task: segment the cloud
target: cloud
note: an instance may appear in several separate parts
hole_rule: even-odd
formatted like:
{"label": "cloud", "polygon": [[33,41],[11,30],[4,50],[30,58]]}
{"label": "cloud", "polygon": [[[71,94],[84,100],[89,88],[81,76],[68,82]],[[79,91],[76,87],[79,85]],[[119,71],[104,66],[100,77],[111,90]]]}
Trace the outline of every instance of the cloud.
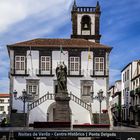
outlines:
{"label": "cloud", "polygon": [[[48,2],[48,0],[27,0],[1,0],[0,3],[0,19],[3,19],[1,20],[0,21],[0,26],[1,28],[0,33],[7,31],[10,27],[11,29],[13,25],[24,20],[29,19],[29,17],[34,18],[34,17],[37,19],[36,22],[40,22],[44,20],[52,20],[55,22],[60,23],[57,21],[61,20],[60,15],[63,17],[62,15],[66,16],[67,12],[65,12],[71,4],[72,0],[69,0],[67,3],[66,0],[57,0],[59,1],[52,0]],[[30,26],[30,22],[29,20],[29,24]],[[56,18],[58,17],[59,19]]]}
{"label": "cloud", "polygon": [[[6,30],[1,30],[0,35],[1,40],[2,38],[2,44],[3,42],[6,44],[10,44],[24,40],[32,39],[32,38],[48,37],[51,35],[55,35],[59,29],[60,28],[61,28],[70,22],[70,13],[71,7],[73,0],[65,1],[67,0],[61,0],[57,1],[53,0],[49,2],[47,1],[49,0],[41,0],[37,1],[31,0],[20,0],[20,3],[19,0],[14,0],[13,1],[9,0],[11,1],[6,1],[9,5],[16,5],[16,3],[18,1],[19,3],[19,5],[22,5],[22,12],[20,12],[25,14],[20,14],[18,15],[14,12],[9,13],[7,12],[9,15],[2,14],[5,23],[2,27]],[[16,17],[16,19],[10,20],[8,20],[8,18],[10,15],[10,14]],[[11,12],[13,7],[11,6]],[[4,13],[4,11],[0,12],[0,13]],[[58,35],[61,36],[61,34]],[[13,3],[15,4],[10,4]]]}
{"label": "cloud", "polygon": [[[9,60],[6,45],[14,43],[21,41],[39,37],[39,38],[44,37],[58,37],[56,38],[65,37],[69,37],[71,33],[71,16],[70,12],[73,0],[0,0],[0,61],[0,92],[10,89],[6,85],[4,90],[4,82],[8,81],[8,72]],[[104,1],[106,0],[100,0],[101,10],[102,11],[101,18],[101,35],[102,33],[101,43],[114,47],[111,53],[110,58],[111,69],[110,72],[110,82],[112,83],[116,80],[120,79],[120,73],[121,69],[131,61],[135,59],[139,58],[140,46],[139,48],[140,41],[139,39],[140,35],[138,35],[140,31],[140,19],[139,17],[140,1],[136,0],[124,0],[120,1],[112,0]],[[80,0],[76,2],[78,6],[95,6],[96,2],[97,1],[89,0],[85,2],[85,0]]]}
{"label": "cloud", "polygon": [[7,50],[5,45],[10,44],[24,40],[28,40],[34,38],[41,37],[45,37],[51,35],[55,35],[59,29],[60,28],[61,28],[70,22],[70,13],[71,7],[73,0],[68,0],[70,1],[64,0],[50,0],[52,1],[46,0],[16,0],[0,0],[0,28],[1,26],[0,33],[0,68],[1,66],[0,73],[0,92],[6,92],[10,89],[7,87],[9,86],[8,82],[9,60]]}

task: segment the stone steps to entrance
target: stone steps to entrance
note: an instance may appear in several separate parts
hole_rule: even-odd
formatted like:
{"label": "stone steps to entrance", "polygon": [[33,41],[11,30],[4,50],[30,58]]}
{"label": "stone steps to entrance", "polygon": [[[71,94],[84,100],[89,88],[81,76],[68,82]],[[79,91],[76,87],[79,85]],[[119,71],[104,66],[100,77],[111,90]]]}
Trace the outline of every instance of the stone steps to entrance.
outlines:
{"label": "stone steps to entrance", "polygon": [[24,118],[27,118],[27,114],[21,113],[11,113],[10,119],[10,123],[12,127],[21,127],[25,126],[25,121],[26,119]]}

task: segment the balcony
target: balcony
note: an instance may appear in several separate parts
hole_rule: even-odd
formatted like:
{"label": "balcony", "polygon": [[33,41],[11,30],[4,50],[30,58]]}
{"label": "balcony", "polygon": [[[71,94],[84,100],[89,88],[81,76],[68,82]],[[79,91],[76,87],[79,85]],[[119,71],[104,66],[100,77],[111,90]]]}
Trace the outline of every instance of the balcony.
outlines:
{"label": "balcony", "polygon": [[130,92],[130,96],[133,97],[135,96],[134,91],[135,90],[131,90]]}
{"label": "balcony", "polygon": [[140,97],[140,87],[139,87],[135,89],[135,93],[139,95]]}
{"label": "balcony", "polygon": [[51,77],[55,75],[55,70],[53,68],[51,71],[51,69],[47,71],[46,69],[46,71],[41,69],[36,69],[36,75],[40,77],[46,76],[50,76]]}
{"label": "balcony", "polygon": [[69,77],[83,77],[84,75],[84,70],[82,69],[83,70],[75,71],[68,70],[67,75]]}
{"label": "balcony", "polygon": [[90,70],[90,76],[93,77],[108,77],[109,73],[109,70],[105,70],[107,69],[100,71],[94,70]]}
{"label": "balcony", "polygon": [[13,69],[11,68],[9,73],[9,77],[12,76],[29,76],[30,70],[31,69],[27,69],[21,70]]}

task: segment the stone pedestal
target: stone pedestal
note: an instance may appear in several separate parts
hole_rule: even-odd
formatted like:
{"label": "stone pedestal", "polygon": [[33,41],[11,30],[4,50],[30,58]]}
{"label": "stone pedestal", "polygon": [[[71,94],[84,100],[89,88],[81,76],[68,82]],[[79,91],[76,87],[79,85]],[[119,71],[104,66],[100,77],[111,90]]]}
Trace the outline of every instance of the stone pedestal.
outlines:
{"label": "stone pedestal", "polygon": [[62,92],[60,93],[56,93],[55,99],[56,103],[56,105],[54,115],[54,122],[70,122],[71,120],[70,108],[69,105],[70,97],[68,97],[68,93],[66,92]]}

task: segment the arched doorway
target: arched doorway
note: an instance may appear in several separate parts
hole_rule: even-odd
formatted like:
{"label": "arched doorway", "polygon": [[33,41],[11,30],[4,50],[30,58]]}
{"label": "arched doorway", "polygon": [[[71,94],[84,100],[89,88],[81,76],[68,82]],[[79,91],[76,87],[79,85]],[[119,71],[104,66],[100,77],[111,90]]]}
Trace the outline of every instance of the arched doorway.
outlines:
{"label": "arched doorway", "polygon": [[[55,110],[55,102],[51,104],[50,105],[48,108],[47,113],[47,122],[54,122]],[[70,107],[70,111],[71,117],[70,116],[71,120],[72,122],[72,112]]]}
{"label": "arched doorway", "polygon": [[47,122],[53,122],[54,121],[55,109],[55,102],[53,103],[48,107],[47,114]]}

